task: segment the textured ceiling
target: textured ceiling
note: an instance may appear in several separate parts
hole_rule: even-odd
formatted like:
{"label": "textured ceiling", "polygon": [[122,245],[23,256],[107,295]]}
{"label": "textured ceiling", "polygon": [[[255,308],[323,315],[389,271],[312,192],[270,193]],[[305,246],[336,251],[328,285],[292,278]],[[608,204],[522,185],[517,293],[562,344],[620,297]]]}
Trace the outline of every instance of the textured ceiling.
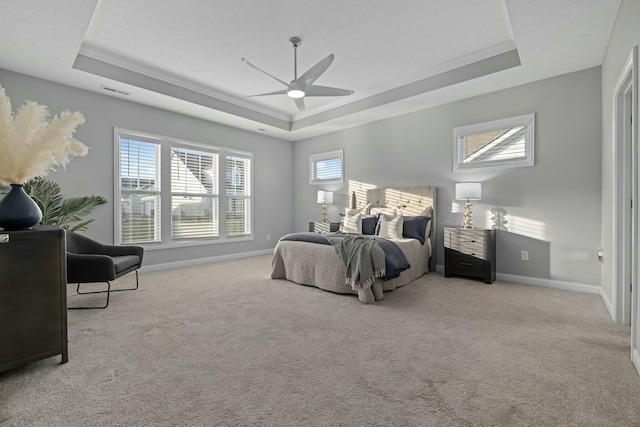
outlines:
{"label": "textured ceiling", "polygon": [[[0,3],[0,67],[73,86],[289,140],[297,140],[479,94],[595,66],[600,66],[621,0],[405,0],[396,3],[385,0],[277,0],[205,0],[185,2],[178,0],[26,0]],[[280,83],[240,62],[242,57],[285,82],[293,79],[293,50],[288,41],[293,35],[303,39],[298,51],[298,76],[332,52],[336,59],[316,83],[354,90],[354,95],[343,97],[305,97],[306,109],[301,113],[286,95],[258,97],[242,96],[284,89]],[[110,87],[130,94],[105,92],[101,86]]]}

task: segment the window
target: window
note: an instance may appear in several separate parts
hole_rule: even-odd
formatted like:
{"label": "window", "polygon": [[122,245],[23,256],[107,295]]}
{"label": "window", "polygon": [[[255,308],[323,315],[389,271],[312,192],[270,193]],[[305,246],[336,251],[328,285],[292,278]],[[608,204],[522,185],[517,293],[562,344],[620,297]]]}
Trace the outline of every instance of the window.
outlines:
{"label": "window", "polygon": [[[124,130],[115,128],[117,166],[116,205],[116,243],[121,244],[154,244],[164,246],[171,244],[183,245],[252,237],[252,185],[251,180],[252,154],[227,149]],[[226,190],[220,194],[221,187]]]}
{"label": "window", "polygon": [[120,226],[118,232],[118,242],[125,243],[143,243],[160,242],[161,237],[160,230],[161,209],[160,148],[159,141],[132,139],[124,135],[120,140],[120,162],[119,166],[120,172],[119,180],[120,194],[118,199],[120,207]]}
{"label": "window", "polygon": [[455,128],[454,133],[454,162],[453,166],[454,172],[469,170],[503,168],[510,168],[528,166],[534,166],[534,113],[521,116]]}
{"label": "window", "polygon": [[215,153],[171,146],[171,236],[172,240],[200,238],[218,238],[218,208],[219,204],[218,191],[218,154]]}
{"label": "window", "polygon": [[344,177],[343,168],[344,170],[343,159],[343,150],[338,150],[336,151],[312,155],[309,158],[310,184],[320,184],[339,183],[343,182]]}
{"label": "window", "polygon": [[250,159],[246,157],[228,155],[226,158],[226,200],[227,204],[226,215],[226,228],[228,237],[246,236],[251,234],[251,182]]}

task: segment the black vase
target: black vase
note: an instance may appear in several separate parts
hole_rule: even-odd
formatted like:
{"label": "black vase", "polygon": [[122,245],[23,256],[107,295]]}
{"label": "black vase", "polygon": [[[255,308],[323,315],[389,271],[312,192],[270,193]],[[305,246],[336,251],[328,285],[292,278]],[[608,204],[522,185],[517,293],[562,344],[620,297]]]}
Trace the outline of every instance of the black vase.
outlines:
{"label": "black vase", "polygon": [[0,201],[0,226],[6,230],[13,230],[28,229],[39,223],[42,218],[42,213],[39,207],[36,203],[24,190],[22,184],[11,184],[11,189]]}

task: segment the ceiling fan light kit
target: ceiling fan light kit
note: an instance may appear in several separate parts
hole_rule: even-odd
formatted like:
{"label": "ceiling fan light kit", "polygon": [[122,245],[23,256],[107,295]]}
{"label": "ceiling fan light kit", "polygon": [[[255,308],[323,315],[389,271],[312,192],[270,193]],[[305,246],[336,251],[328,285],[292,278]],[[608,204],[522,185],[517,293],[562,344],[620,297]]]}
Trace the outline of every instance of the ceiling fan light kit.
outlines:
{"label": "ceiling fan light kit", "polygon": [[242,62],[255,69],[267,75],[287,87],[286,90],[271,92],[247,96],[264,96],[285,94],[294,100],[299,110],[302,111],[305,109],[304,100],[304,96],[345,96],[353,94],[353,91],[344,89],[322,86],[313,85],[314,82],[324,73],[334,60],[334,55],[331,54],[317,63],[301,76],[297,77],[297,49],[301,44],[301,39],[298,37],[292,37],[289,41],[290,45],[294,48],[294,78],[289,84],[254,65],[244,58],[241,58]]}

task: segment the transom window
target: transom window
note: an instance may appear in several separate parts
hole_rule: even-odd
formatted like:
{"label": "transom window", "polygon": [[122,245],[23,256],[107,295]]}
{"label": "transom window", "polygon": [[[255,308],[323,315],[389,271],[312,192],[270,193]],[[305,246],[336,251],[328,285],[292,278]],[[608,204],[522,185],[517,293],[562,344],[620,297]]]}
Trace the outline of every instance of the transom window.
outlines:
{"label": "transom window", "polygon": [[469,170],[534,166],[534,113],[495,121],[454,128],[454,162],[453,166],[454,172]]}
{"label": "transom window", "polygon": [[312,155],[309,158],[310,184],[320,184],[341,183],[344,179],[343,150],[334,151]]}
{"label": "transom window", "polygon": [[[192,242],[223,241],[252,237],[252,217],[251,188],[252,154],[248,153],[120,129],[114,130],[116,145],[116,205],[116,243],[121,244],[188,244]],[[221,187],[227,190],[220,193]]]}

